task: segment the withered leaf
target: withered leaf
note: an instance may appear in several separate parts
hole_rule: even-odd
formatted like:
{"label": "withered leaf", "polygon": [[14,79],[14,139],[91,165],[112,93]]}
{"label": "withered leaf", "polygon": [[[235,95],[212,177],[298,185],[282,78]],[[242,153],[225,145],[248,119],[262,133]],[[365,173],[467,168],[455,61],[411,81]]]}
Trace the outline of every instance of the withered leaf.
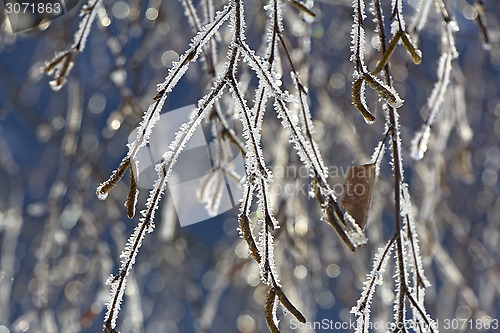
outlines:
{"label": "withered leaf", "polygon": [[346,211],[355,221],[358,226],[364,231],[365,228],[372,197],[373,189],[376,173],[375,163],[374,163],[351,167],[348,176],[343,188],[344,194],[343,193],[342,205]]}

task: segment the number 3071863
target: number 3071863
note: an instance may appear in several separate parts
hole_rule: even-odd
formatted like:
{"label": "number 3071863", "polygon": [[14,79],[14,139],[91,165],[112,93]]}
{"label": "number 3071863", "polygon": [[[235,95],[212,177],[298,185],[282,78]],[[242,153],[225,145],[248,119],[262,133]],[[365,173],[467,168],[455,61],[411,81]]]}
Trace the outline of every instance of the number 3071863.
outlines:
{"label": "number 3071863", "polygon": [[60,2],[52,3],[37,3],[37,4],[29,2],[24,2],[20,3],[16,2],[15,3],[7,2],[5,6],[7,14],[15,13],[16,14],[24,14],[28,13],[39,14],[53,14],[57,15],[62,12],[62,8]]}
{"label": "number 3071863", "polygon": [[448,330],[497,330],[499,327],[499,320],[490,318],[486,319],[460,319],[456,318],[454,319],[444,319],[443,324],[443,329]]}

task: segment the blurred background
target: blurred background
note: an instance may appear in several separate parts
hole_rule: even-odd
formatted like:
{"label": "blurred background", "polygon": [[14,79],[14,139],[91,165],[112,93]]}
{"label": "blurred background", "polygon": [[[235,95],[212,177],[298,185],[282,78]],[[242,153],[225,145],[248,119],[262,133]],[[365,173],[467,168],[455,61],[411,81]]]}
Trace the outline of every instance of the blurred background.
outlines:
{"label": "blurred background", "polygon": [[[99,12],[83,52],[77,56],[65,87],[54,93],[41,69],[58,51],[68,48],[78,27],[81,2],[56,19],[21,32],[13,32],[1,6],[0,25],[0,332],[100,332],[110,290],[103,282],[119,270],[119,256],[139,217],[129,220],[123,203],[129,190],[127,175],[103,202],[96,199],[95,188],[111,174],[127,151],[127,139],[141,118],[171,66],[188,47],[193,33],[179,1],[139,0],[103,1],[106,11]],[[444,332],[492,332],[496,330],[468,326],[445,329],[444,320],[466,319],[469,324],[500,318],[500,184],[500,7],[495,0],[483,0],[485,23],[491,43],[485,48],[473,0],[443,1],[460,28],[455,34],[459,58],[453,61],[449,87],[433,128],[428,150],[421,161],[410,158],[411,141],[428,114],[424,106],[437,78],[442,28],[442,19],[431,4],[427,22],[418,39],[424,60],[416,66],[401,46],[390,59],[395,88],[406,103],[398,110],[400,114],[405,181],[409,184],[426,275],[432,285],[426,296],[426,308]],[[260,281],[258,266],[248,255],[246,243],[238,237],[237,207],[203,222],[181,228],[175,214],[175,208],[167,193],[157,215],[155,232],[147,236],[129,279],[118,326],[121,332],[267,332],[263,307],[267,289]],[[328,224],[321,222],[318,202],[307,198],[308,177],[282,170],[300,163],[271,107],[266,114],[262,139],[268,165],[275,167],[276,215],[282,226],[276,237],[276,262],[285,293],[310,322],[326,320],[337,322],[355,321],[349,310],[355,305],[377,249],[388,241],[394,231],[393,182],[389,151],[382,162],[366,230],[368,244],[351,254]],[[307,1],[317,16],[311,23],[303,19],[303,12],[284,2],[285,35],[303,82],[307,82],[317,139],[329,170],[346,170],[349,166],[367,163],[384,133],[384,111],[376,95],[368,91],[367,102],[378,121],[368,126],[350,102],[353,66],[350,60],[351,0]],[[196,103],[211,83],[200,60],[192,66],[165,102],[164,112]],[[248,43],[260,52],[266,25],[265,1],[245,1]],[[394,260],[390,262],[385,283],[377,289],[372,314],[373,321],[392,320]],[[380,57],[370,44],[375,42],[372,20],[367,18],[367,64],[372,71]],[[221,68],[229,34],[226,23],[218,34],[218,72]],[[407,25],[412,25],[420,1],[406,0],[403,4]],[[291,316],[280,315],[282,331],[322,331],[295,327]],[[238,74],[247,78],[249,102],[257,81],[243,65]],[[240,135],[242,131],[232,113],[230,96],[222,100],[231,123]],[[293,91],[288,66],[282,54],[284,87]],[[342,184],[346,175],[332,173],[331,185]],[[137,208],[143,210],[148,191],[141,190]],[[202,125],[208,141],[211,136],[209,123]],[[382,1],[386,15],[390,14],[390,1]],[[202,18],[202,5],[193,1]],[[216,10],[226,2],[215,1]]]}

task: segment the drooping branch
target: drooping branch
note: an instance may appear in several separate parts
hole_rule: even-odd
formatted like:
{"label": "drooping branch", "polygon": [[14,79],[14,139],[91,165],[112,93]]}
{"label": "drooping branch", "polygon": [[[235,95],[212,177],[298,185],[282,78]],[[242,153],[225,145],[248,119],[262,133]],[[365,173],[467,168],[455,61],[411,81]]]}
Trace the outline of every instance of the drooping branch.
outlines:
{"label": "drooping branch", "polygon": [[[376,256],[374,268],[365,283],[362,295],[356,307],[351,311],[358,316],[357,328],[356,332],[368,332],[371,301],[377,280],[374,278],[388,260],[390,250],[395,243],[396,251],[396,277],[397,289],[394,311],[395,320],[392,332],[406,332],[406,300],[409,300],[413,315],[414,327],[419,327],[421,332],[435,332],[433,320],[425,313],[423,302],[424,290],[427,284],[422,268],[416,232],[413,220],[408,188],[403,185],[402,152],[400,133],[399,115],[395,107],[386,98],[386,126],[391,136],[394,194],[394,234],[384,250],[380,249]],[[404,31],[404,22],[402,18],[401,2],[396,0],[394,4],[392,19],[396,19],[392,27],[394,36],[387,47],[384,23],[380,0],[374,0],[373,5],[382,58],[377,67],[376,71],[383,71],[386,86],[392,88],[392,82],[387,53],[392,53],[395,46],[399,40],[407,37]],[[412,267],[413,286],[410,288],[408,284],[409,266]],[[412,45],[407,41],[403,43],[408,45],[410,53],[417,51],[410,51]]]}
{"label": "drooping branch", "polygon": [[[169,70],[169,74],[163,83],[159,85],[157,94],[152,103],[144,114],[143,119],[138,128],[136,141],[129,145],[129,151],[120,164],[118,171],[114,171],[110,179],[103,183],[98,187],[96,192],[99,198],[105,199],[109,190],[118,182],[113,179],[115,174],[120,175],[122,170],[120,169],[122,165],[129,163],[135,158],[140,148],[144,146],[147,142],[155,124],[158,120],[161,111],[168,95],[186,72],[191,62],[196,61],[197,57],[202,51],[203,47],[216,32],[219,28],[228,18],[232,7],[228,4],[223,10],[219,12],[213,22],[206,26],[193,39],[190,48],[183,54],[178,62],[174,63],[173,67]],[[114,184],[110,188],[108,184]]]}
{"label": "drooping branch", "polygon": [[435,3],[438,10],[441,15],[443,27],[441,41],[441,47],[442,51],[438,65],[438,80],[435,84],[433,89],[427,101],[426,106],[428,113],[427,117],[419,132],[415,136],[412,142],[412,157],[418,160],[423,158],[424,154],[428,147],[428,143],[431,132],[431,128],[440,110],[450,83],[450,77],[452,70],[452,61],[458,57],[458,51],[456,50],[453,33],[454,33],[456,24],[449,15],[444,4],[441,0],[436,0]]}
{"label": "drooping branch", "polygon": [[102,5],[100,0],[89,0],[89,2],[82,7],[81,12],[82,19],[78,30],[74,36],[74,42],[70,48],[64,51],[56,53],[53,59],[51,60],[45,65],[44,70],[46,74],[54,76],[54,80],[50,81],[49,84],[54,91],[58,91],[63,87],[67,80],[67,77],[74,64],[73,60],[78,53],[82,52],[85,47],[87,39],[91,29],[92,24],[95,19],[97,11]]}

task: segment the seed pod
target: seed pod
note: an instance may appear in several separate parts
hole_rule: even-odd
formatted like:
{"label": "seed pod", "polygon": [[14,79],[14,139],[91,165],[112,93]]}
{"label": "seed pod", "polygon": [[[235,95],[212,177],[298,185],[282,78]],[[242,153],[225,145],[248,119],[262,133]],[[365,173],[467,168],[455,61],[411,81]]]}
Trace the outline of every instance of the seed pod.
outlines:
{"label": "seed pod", "polygon": [[65,52],[57,56],[47,64],[44,68],[45,73],[50,74],[55,70],[56,66],[57,66],[68,56],[68,52]]}
{"label": "seed pod", "polygon": [[354,105],[360,112],[363,116],[366,122],[368,123],[372,123],[374,122],[376,118],[369,112],[364,102],[364,97],[361,95],[365,92],[363,92],[363,82],[364,82],[363,78],[358,78],[353,84],[352,96]]}
{"label": "seed pod", "polygon": [[118,182],[123,176],[130,165],[130,158],[124,158],[117,169],[114,171],[108,180],[100,184],[95,192],[100,200],[105,200],[107,197],[110,190],[115,187]]}
{"label": "seed pod", "polygon": [[127,214],[128,218],[132,219],[135,215],[137,201],[139,192],[137,188],[137,183],[134,174],[133,167],[130,167],[130,188],[125,205],[127,208]]}
{"label": "seed pod", "polygon": [[239,224],[240,230],[243,236],[249,247],[250,254],[254,260],[258,263],[260,263],[260,256],[259,251],[256,245],[250,229],[249,221],[248,217],[244,214],[240,214],[239,219]]}
{"label": "seed pod", "polygon": [[386,100],[389,105],[395,108],[400,107],[404,102],[392,88],[390,88],[381,82],[380,80],[368,73],[364,73],[363,77],[369,86],[375,90],[376,90],[379,96]]}
{"label": "seed pod", "polygon": [[390,42],[384,54],[382,59],[378,62],[375,70],[372,75],[376,75],[381,72],[384,67],[385,67],[396,47],[401,37],[402,33],[401,31],[398,31],[393,37]]}
{"label": "seed pod", "polygon": [[265,304],[265,316],[266,322],[271,333],[280,333],[280,332],[274,321],[273,314],[273,312],[274,304],[276,296],[276,292],[275,288],[271,288],[268,293]]}
{"label": "seed pod", "polygon": [[54,75],[54,79],[49,82],[51,88],[55,91],[59,91],[63,87],[66,82],[66,77],[69,73],[73,66],[73,55],[74,55],[71,51],[67,51],[55,57],[44,69],[45,72],[50,75]]}
{"label": "seed pod", "polygon": [[416,64],[420,64],[422,59],[422,52],[418,49],[415,47],[408,34],[402,32],[401,36],[403,44],[406,48],[412,57],[414,63]]}

